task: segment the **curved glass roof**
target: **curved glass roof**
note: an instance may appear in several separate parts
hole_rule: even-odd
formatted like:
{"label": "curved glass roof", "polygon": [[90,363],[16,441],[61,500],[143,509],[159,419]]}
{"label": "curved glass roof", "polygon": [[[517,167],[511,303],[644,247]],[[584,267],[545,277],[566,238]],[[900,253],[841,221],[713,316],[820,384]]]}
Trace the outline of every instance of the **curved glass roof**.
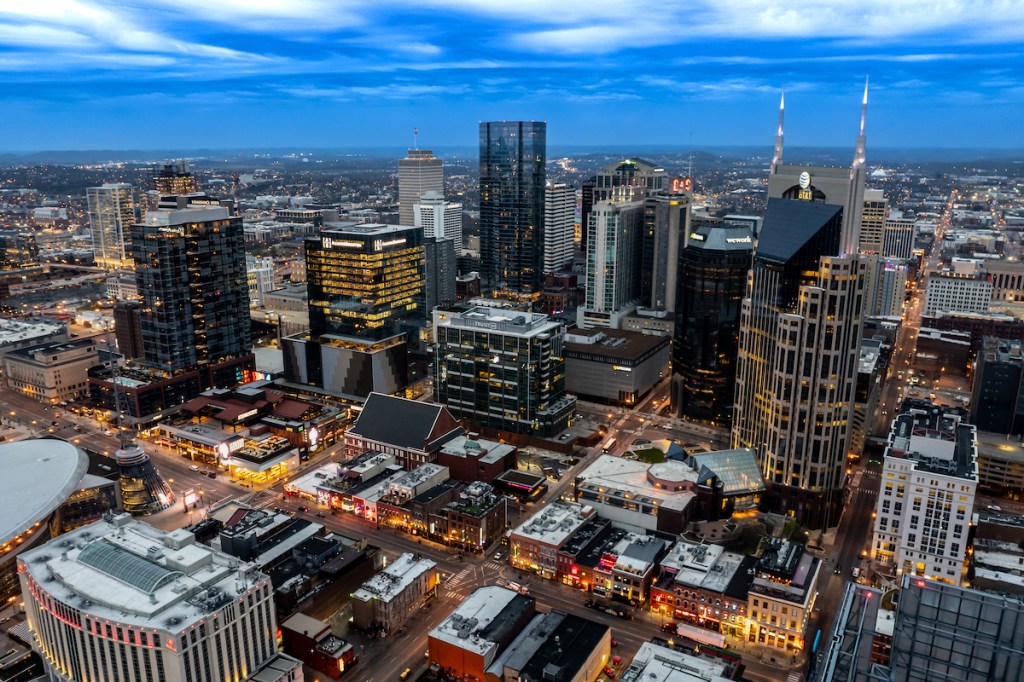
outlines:
{"label": "curved glass roof", "polygon": [[88,544],[78,555],[77,562],[86,564],[115,579],[138,589],[150,595],[163,585],[184,574],[179,571],[173,571],[151,561],[103,540],[97,540]]}

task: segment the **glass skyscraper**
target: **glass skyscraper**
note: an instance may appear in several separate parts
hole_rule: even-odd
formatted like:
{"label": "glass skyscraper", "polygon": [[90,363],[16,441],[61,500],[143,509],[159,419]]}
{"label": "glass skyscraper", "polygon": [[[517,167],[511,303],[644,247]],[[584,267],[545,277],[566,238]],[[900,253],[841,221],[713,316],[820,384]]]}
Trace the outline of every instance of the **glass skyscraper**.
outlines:
{"label": "glass skyscraper", "polygon": [[518,300],[535,300],[543,289],[543,263],[546,162],[546,122],[484,122],[480,124],[480,210],[481,266],[484,284],[497,295]]}

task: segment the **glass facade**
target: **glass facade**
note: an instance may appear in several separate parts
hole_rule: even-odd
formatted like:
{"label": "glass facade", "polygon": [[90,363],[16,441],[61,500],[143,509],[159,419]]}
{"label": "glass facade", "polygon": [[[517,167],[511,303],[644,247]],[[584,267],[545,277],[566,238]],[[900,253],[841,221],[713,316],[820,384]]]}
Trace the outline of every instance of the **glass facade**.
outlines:
{"label": "glass facade", "polygon": [[535,299],[543,289],[543,245],[546,168],[546,122],[485,122],[480,124],[480,213],[481,265],[484,284],[500,295],[516,299]]}
{"label": "glass facade", "polygon": [[307,239],[305,245],[310,326],[312,336],[335,334],[378,340],[392,336],[400,331],[399,322],[415,314],[423,298],[425,257],[421,229],[406,226],[360,225],[334,230],[323,230],[318,237]]}
{"label": "glass facade", "polygon": [[89,218],[96,264],[101,267],[118,269],[131,267],[132,251],[130,234],[132,225],[140,219],[140,207],[138,190],[130,184],[122,183],[112,183],[97,187],[87,188],[87,195]]}
{"label": "glass facade", "polygon": [[687,419],[727,428],[731,423],[741,304],[745,293],[746,279],[752,256],[752,239],[748,229],[733,227],[700,228],[686,247],[680,251],[676,297],[676,328],[673,340],[672,363],[673,378],[672,401],[674,413]]}
{"label": "glass facade", "polygon": [[172,375],[227,358],[238,357],[251,351],[252,341],[242,219],[228,214],[226,207],[190,207],[184,210],[160,210],[149,212],[144,223],[133,225],[132,240],[138,289],[143,301],[140,322],[145,364]]}

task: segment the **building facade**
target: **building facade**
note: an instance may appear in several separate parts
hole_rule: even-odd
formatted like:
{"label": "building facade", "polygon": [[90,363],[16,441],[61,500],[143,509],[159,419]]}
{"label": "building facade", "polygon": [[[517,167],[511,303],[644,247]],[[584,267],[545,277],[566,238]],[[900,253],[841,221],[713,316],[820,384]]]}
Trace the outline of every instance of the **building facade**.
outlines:
{"label": "building facade", "polygon": [[356,626],[368,631],[391,634],[398,630],[434,591],[439,583],[439,575],[435,562],[411,553],[403,553],[353,593],[353,621]]}
{"label": "building facade", "polygon": [[469,420],[483,428],[523,435],[550,437],[566,429],[575,408],[575,398],[565,392],[564,327],[546,315],[499,308],[474,307],[468,309],[448,310],[436,309],[433,314],[435,395],[457,418]]}
{"label": "building facade", "polygon": [[692,206],[690,192],[692,181],[675,179],[669,191],[649,190],[645,203],[645,211],[641,250],[640,287],[640,307],[648,310],[672,313],[676,310],[681,251],[687,244],[688,236],[692,234],[691,225]]}
{"label": "building facade", "polygon": [[43,403],[56,404],[62,401],[74,401],[89,395],[88,371],[100,363],[99,354],[93,339],[76,339],[65,343],[56,343],[30,347],[8,353],[3,357],[5,378],[8,386],[16,391]]}
{"label": "building facade", "polygon": [[546,122],[504,121],[480,123],[480,197],[481,273],[485,287],[501,297],[519,300],[536,300],[543,287],[544,201],[546,178]]}
{"label": "building facade", "polygon": [[589,223],[589,214],[595,204],[610,200],[617,188],[628,187],[633,188],[633,193],[642,196],[667,190],[671,184],[666,170],[642,159],[625,159],[607,166],[583,183],[581,194],[581,218],[582,234],[581,247],[586,253],[588,237],[586,227]]}
{"label": "building facade", "polygon": [[587,233],[585,300],[578,313],[577,325],[584,328],[600,327],[618,329],[623,316],[635,310],[640,298],[640,273],[644,207],[643,200],[636,200],[623,189],[623,193],[614,195],[612,200],[595,203],[588,216],[588,223],[584,228]]}
{"label": "building facade", "polygon": [[464,246],[462,230],[463,222],[463,209],[461,204],[446,201],[441,191],[427,190],[413,207],[414,217],[414,225],[423,230],[423,239],[453,239],[456,255],[461,254]]}
{"label": "building facade", "polygon": [[1020,339],[1005,339],[985,336],[982,342],[982,347],[977,353],[973,375],[972,400],[972,419],[979,430],[1004,434],[1024,435],[1024,350]]}
{"label": "building facade", "polygon": [[888,204],[883,191],[879,189],[864,189],[863,209],[861,218],[859,251],[863,254],[882,254],[884,250],[884,237]]}
{"label": "building facade", "polygon": [[431,150],[423,149],[408,149],[408,156],[398,161],[399,224],[405,226],[415,226],[415,205],[420,202],[424,194],[428,192],[444,193],[443,168],[441,159],[434,157]]}
{"label": "building facade", "polygon": [[928,316],[943,313],[988,313],[993,293],[993,282],[988,279],[952,276],[945,274],[929,274],[928,279],[924,307],[922,314]]}
{"label": "building facade", "polygon": [[562,183],[553,183],[549,181],[545,186],[543,269],[544,274],[561,271],[571,264],[573,259],[576,197],[574,188]]}
{"label": "building facade", "polygon": [[913,257],[915,233],[915,218],[905,217],[902,211],[890,211],[886,217],[882,253],[883,257],[900,259],[906,261]]}
{"label": "building facade", "polygon": [[139,222],[142,212],[137,188],[128,183],[108,183],[98,187],[87,188],[87,197],[90,227],[96,264],[107,269],[115,269],[130,268],[132,264],[132,225]]}
{"label": "building facade", "polygon": [[597,401],[630,406],[638,403],[664,376],[668,366],[670,340],[664,337],[617,330],[584,330],[573,328],[566,335],[564,350],[566,365],[566,389],[571,393]]}
{"label": "building facade", "polygon": [[672,369],[671,402],[673,413],[688,420],[729,428],[732,421],[741,303],[743,299],[753,251],[753,236],[746,227],[715,226],[698,228],[688,234],[678,259],[679,284],[675,290],[675,333],[672,340]]}

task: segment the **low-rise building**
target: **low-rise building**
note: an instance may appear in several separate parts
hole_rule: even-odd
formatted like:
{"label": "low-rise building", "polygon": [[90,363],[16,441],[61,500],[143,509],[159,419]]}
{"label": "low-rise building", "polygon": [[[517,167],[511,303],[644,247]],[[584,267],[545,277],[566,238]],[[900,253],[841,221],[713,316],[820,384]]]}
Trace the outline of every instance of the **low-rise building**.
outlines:
{"label": "low-rise building", "polygon": [[392,634],[405,624],[410,616],[436,588],[439,582],[439,576],[435,562],[411,553],[401,555],[353,593],[353,623],[363,630],[386,634]]}
{"label": "low-rise building", "polygon": [[611,628],[577,615],[553,610],[547,613],[535,615],[530,623],[486,671],[488,680],[517,680],[523,682],[589,682],[597,678],[611,660]]}
{"label": "low-rise building", "polygon": [[573,328],[566,333],[564,350],[567,391],[591,400],[624,405],[633,405],[640,401],[663,376],[668,368],[670,345],[670,339],[666,337],[612,329],[591,329]]}
{"label": "low-rise building", "polygon": [[763,646],[794,653],[804,650],[807,628],[817,595],[817,587],[822,564],[818,558],[807,552],[802,544],[776,538],[768,541],[768,546],[755,567],[755,574],[748,592],[747,639]]}
{"label": "low-rise building", "polygon": [[451,439],[443,445],[437,455],[437,463],[449,468],[452,478],[466,482],[482,481],[488,483],[493,483],[495,478],[505,472],[517,468],[517,449],[514,445],[482,439],[476,434],[468,434]]}
{"label": "low-rise building", "polygon": [[736,678],[730,671],[730,665],[721,659],[697,656],[690,652],[667,647],[651,642],[644,642],[620,677],[621,682],[725,682]]}
{"label": "low-rise building", "polygon": [[507,499],[495,492],[493,487],[483,482],[474,482],[462,489],[458,497],[445,505],[442,510],[447,522],[446,538],[447,544],[476,552],[482,552],[500,539],[505,529],[507,514]]}
{"label": "low-rise building", "polygon": [[74,401],[88,395],[88,371],[101,362],[98,350],[93,339],[77,339],[62,343],[52,343],[28,347],[8,352],[3,357],[6,382],[10,388],[37,401],[49,404],[56,404],[62,401]]}
{"label": "low-rise building", "polygon": [[591,506],[559,500],[553,502],[526,520],[510,534],[510,563],[516,568],[535,572],[546,578],[553,578],[557,575],[558,553],[580,527],[595,515],[595,509]]}
{"label": "low-rise building", "polygon": [[993,284],[989,279],[955,276],[940,273],[929,275],[927,285],[923,315],[931,315],[948,312],[971,313],[985,313],[989,311],[993,290]]}
{"label": "low-rise building", "polygon": [[336,679],[356,664],[356,655],[353,645],[332,634],[330,626],[326,623],[302,613],[296,613],[281,623],[280,631],[284,648],[286,652],[296,657],[316,671]]}
{"label": "low-rise building", "polygon": [[436,461],[441,448],[449,442],[463,435],[464,429],[445,406],[401,398],[379,393],[370,393],[355,423],[345,435],[346,454],[351,458],[370,450],[394,455],[403,468],[412,469],[421,464]]}
{"label": "low-rise building", "polygon": [[47,343],[63,343],[69,340],[68,330],[66,324],[45,318],[14,319],[0,318],[0,357],[11,351]]}

